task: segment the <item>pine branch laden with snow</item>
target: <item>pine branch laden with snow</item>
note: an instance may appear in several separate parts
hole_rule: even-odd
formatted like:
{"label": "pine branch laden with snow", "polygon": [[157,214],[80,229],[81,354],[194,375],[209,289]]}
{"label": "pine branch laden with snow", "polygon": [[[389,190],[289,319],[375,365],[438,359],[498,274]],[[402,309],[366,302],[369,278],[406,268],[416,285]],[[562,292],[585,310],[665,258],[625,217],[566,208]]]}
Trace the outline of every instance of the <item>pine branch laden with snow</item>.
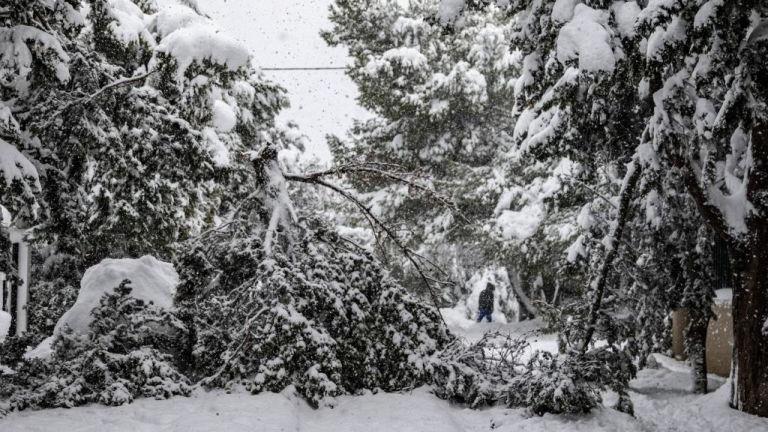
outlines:
{"label": "pine branch laden with snow", "polygon": [[734,406],[747,412],[768,415],[768,404],[764,403],[768,389],[768,375],[763,373],[768,343],[754,322],[755,317],[768,316],[768,306],[760,280],[754,272],[767,258],[761,253],[765,239],[765,208],[763,196],[768,188],[762,131],[766,94],[761,84],[765,73],[762,58],[766,49],[763,43],[746,44],[765,18],[765,9],[757,2],[725,2],[710,1],[699,5],[679,2],[666,6],[655,3],[649,5],[640,16],[637,26],[649,40],[646,54],[647,70],[642,84],[653,101],[653,114],[650,118],[650,144],[646,146],[647,164],[657,170],[679,169],[685,181],[683,190],[693,198],[702,218],[728,245],[740,269],[736,275],[734,302],[735,377]]}
{"label": "pine branch laden with snow", "polygon": [[219,211],[226,212],[248,186],[249,167],[244,154],[262,147],[281,133],[274,126],[274,116],[286,103],[281,89],[254,72],[249,52],[186,3],[169,0],[131,1],[97,0],[83,14],[70,2],[28,2],[39,18],[30,21],[25,9],[10,8],[8,19],[12,25],[2,36],[3,97],[10,105],[3,107],[3,144],[15,147],[16,151],[3,151],[2,169],[10,189],[4,196],[16,199],[2,203],[22,219],[36,219],[40,235],[53,237],[62,249],[76,248],[88,258],[81,269],[115,253],[138,255],[146,253],[172,254],[172,243],[202,230]]}
{"label": "pine branch laden with snow", "polygon": [[[497,165],[497,157],[509,146],[511,133],[509,113],[513,100],[513,83],[520,60],[509,50],[511,17],[501,8],[470,1],[459,21],[448,24],[435,19],[445,5],[424,2],[401,8],[382,1],[367,2],[338,2],[330,15],[335,28],[325,36],[333,44],[345,45],[356,62],[348,73],[360,90],[363,105],[377,114],[377,118],[358,124],[348,140],[332,140],[332,150],[341,165],[363,162],[399,165],[408,171],[418,171],[430,187],[448,198],[458,212],[390,177],[346,177],[359,199],[369,207],[374,215],[399,232],[405,246],[444,268],[452,284],[443,286],[439,295],[441,303],[462,301],[469,293],[466,281],[500,265],[495,255],[499,245],[484,234],[483,227],[498,196],[504,169]],[[398,258],[396,244],[381,256],[390,259],[402,283],[417,288],[423,285],[417,270],[407,258]],[[349,214],[345,213],[346,223],[356,229],[367,226],[366,218],[357,215],[355,209]],[[456,6],[463,10],[463,1]]]}
{"label": "pine branch laden with snow", "polygon": [[178,260],[181,277],[177,299],[196,337],[189,353],[194,366],[190,373],[207,386],[229,386],[242,382],[251,392],[273,391],[278,392],[292,384],[311,405],[332,403],[333,397],[373,388],[391,391],[412,387],[428,381],[427,363],[430,356],[450,340],[436,309],[425,306],[392,281],[369,255],[356,249],[352,250],[322,223],[306,221],[293,229],[293,241],[274,244],[267,256],[263,236],[269,221],[266,213],[259,223],[252,217],[213,231],[187,245]]}

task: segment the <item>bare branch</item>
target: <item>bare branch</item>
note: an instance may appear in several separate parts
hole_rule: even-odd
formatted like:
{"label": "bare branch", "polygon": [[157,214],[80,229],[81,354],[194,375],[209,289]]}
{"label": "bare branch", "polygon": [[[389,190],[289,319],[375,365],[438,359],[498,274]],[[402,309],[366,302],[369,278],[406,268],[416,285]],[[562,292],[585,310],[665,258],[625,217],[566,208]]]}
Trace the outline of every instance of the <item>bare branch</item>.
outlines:
{"label": "bare branch", "polygon": [[70,101],[49,116],[48,120],[43,124],[46,126],[56,119],[62,113],[75,105],[87,103],[95,99],[110,90],[137,82],[145,79],[158,71],[154,69],[146,73],[138,76],[118,80],[107,85],[101,88],[95,92]]}
{"label": "bare branch", "polygon": [[376,217],[367,206],[356,197],[349,192],[322,179],[323,175],[304,175],[284,174],[285,180],[318,185],[325,187],[337,193],[355,205],[364,215],[375,232],[377,227],[383,231],[403,253],[410,263],[413,265],[423,282],[432,299],[434,306],[447,328],[447,325],[440,311],[438,299],[434,291],[430,282],[430,278],[424,271],[418,260],[420,256],[404,245],[392,230],[383,222]]}
{"label": "bare branch", "polygon": [[308,179],[312,179],[350,174],[368,173],[404,184],[417,190],[429,196],[437,201],[442,205],[450,209],[465,223],[469,223],[469,221],[456,207],[454,203],[433,189],[425,185],[420,184],[404,176],[414,175],[403,171],[401,166],[395,164],[376,162],[365,162],[363,163],[354,163],[342,165],[325,170],[306,174],[288,174],[294,177],[303,177]]}

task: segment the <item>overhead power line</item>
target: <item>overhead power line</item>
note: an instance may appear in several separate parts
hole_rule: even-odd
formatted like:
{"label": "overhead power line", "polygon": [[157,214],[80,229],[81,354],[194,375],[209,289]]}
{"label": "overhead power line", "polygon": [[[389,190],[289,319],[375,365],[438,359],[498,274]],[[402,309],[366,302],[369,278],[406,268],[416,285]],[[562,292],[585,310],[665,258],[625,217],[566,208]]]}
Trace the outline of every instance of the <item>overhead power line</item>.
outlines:
{"label": "overhead power line", "polygon": [[299,71],[320,70],[345,70],[347,67],[282,67],[284,68],[278,67],[271,67],[269,68],[261,68],[261,70],[266,71]]}

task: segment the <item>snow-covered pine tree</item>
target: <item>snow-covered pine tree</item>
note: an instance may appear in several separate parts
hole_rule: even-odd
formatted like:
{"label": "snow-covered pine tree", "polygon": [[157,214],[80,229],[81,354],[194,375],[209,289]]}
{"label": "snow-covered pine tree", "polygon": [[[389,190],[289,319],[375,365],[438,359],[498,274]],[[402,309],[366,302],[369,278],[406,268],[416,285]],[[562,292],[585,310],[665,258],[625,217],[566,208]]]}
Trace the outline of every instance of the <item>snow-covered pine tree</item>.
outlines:
{"label": "snow-covered pine tree", "polygon": [[[82,18],[76,10],[77,2],[61,0],[51,1],[5,1],[0,4],[0,174],[0,204],[4,219],[10,216],[12,225],[17,228],[27,228],[39,222],[41,214],[41,185],[38,167],[30,156],[22,119],[27,109],[20,102],[35,92],[47,92],[56,87],[67,85],[70,81],[69,56],[64,47],[68,42],[69,38],[78,32],[82,24]],[[4,226],[0,228],[0,270],[12,281],[16,272],[8,232]]]}
{"label": "snow-covered pine tree", "polygon": [[523,67],[515,87],[517,121],[514,136],[516,145],[507,157],[511,181],[497,207],[497,228],[499,235],[511,242],[518,251],[518,267],[524,270],[523,281],[540,283],[553,298],[557,292],[578,293],[588,276],[579,262],[596,262],[601,249],[600,241],[607,231],[604,214],[615,211],[615,203],[610,200],[619,188],[632,147],[632,141],[641,128],[637,111],[637,98],[632,90],[632,52],[624,47],[634,34],[624,21],[633,10],[622,3],[604,5],[593,2],[546,1],[542,2],[511,2],[509,12],[517,16],[512,48],[521,52]]}
{"label": "snow-covered pine tree", "polygon": [[[541,230],[552,234],[536,241],[527,250],[540,251],[538,255],[562,266],[564,255],[551,239],[567,240],[566,261],[578,260],[576,282],[582,286],[592,279],[587,303],[578,302],[566,308],[566,315],[577,328],[560,328],[566,340],[580,344],[582,352],[595,332],[622,346],[643,365],[648,353],[666,347],[668,312],[677,307],[689,307],[692,318],[689,349],[698,366],[694,375],[698,390],[706,391],[706,370],[702,371],[703,335],[709,318],[714,279],[711,264],[712,239],[700,229],[701,219],[691,212],[693,204],[686,194],[679,193],[680,177],[673,173],[639,173],[635,148],[645,128],[645,118],[653,107],[635,87],[644,72],[644,59],[637,47],[644,45],[635,24],[641,10],[636,2],[554,2],[512,2],[520,20],[513,46],[524,53],[522,78],[518,81],[519,116],[516,131],[519,144],[517,158],[529,172],[540,172],[550,185],[569,184],[568,194],[530,194],[542,188],[529,179],[509,202],[524,207],[511,215],[518,215],[527,209],[543,209]],[[557,173],[564,160],[578,168]],[[530,260],[521,267],[535,269],[536,259]],[[519,225],[521,217],[513,217],[512,226]],[[556,280],[563,277],[565,272],[555,273]]]}
{"label": "snow-covered pine tree", "polygon": [[768,239],[768,200],[768,125],[765,57],[768,52],[767,10],[763,1],[652,2],[642,12],[636,26],[645,39],[640,47],[645,58],[644,77],[638,89],[652,98],[654,110],[648,121],[648,134],[638,149],[647,171],[677,172],[685,191],[695,203],[701,217],[729,247],[736,269],[733,306],[735,345],[734,349],[732,406],[741,410],[768,417],[768,337],[764,330],[768,312],[768,291],[762,273],[768,262],[765,244]]}
{"label": "snow-covered pine tree", "polygon": [[675,171],[663,172],[644,169],[633,206],[635,211],[628,222],[626,243],[616,264],[623,278],[622,301],[633,314],[637,329],[635,333],[640,364],[644,366],[647,354],[669,350],[671,310],[684,309],[690,323],[685,330],[685,346],[693,366],[693,391],[705,393],[707,389],[705,350],[707,326],[712,315],[713,292],[719,288],[715,266],[716,239],[712,230],[708,228],[698,213],[691,197],[685,192],[681,176]]}
{"label": "snow-covered pine tree", "polygon": [[[497,243],[483,232],[502,187],[500,169],[494,164],[509,145],[512,131],[513,85],[519,62],[509,50],[510,17],[495,6],[479,7],[465,14],[460,23],[444,16],[437,1],[414,1],[407,8],[391,0],[336,1],[331,10],[332,30],[324,34],[329,44],[346,46],[355,62],[347,72],[359,88],[361,104],[376,115],[374,119],[356,124],[347,140],[332,140],[336,163],[341,165],[360,162],[392,164],[404,173],[412,173],[454,204],[453,208],[391,177],[369,174],[361,178],[350,175],[347,179],[364,202],[400,235],[406,245],[447,271],[441,278],[460,283],[441,292],[442,299],[452,302],[469,294],[467,282],[484,274],[498,273],[497,285],[507,284],[502,254]],[[408,286],[419,290],[418,274],[406,259],[394,259],[395,274]],[[513,315],[517,305],[509,306],[505,297],[501,302],[503,310]]]}
{"label": "snow-covered pine tree", "polygon": [[[60,89],[58,99],[55,92],[29,98],[25,127],[33,132],[41,144],[31,148],[33,156],[46,167],[42,185],[51,216],[40,231],[58,243],[62,252],[77,252],[88,265],[110,255],[170,254],[172,243],[210,224],[224,198],[229,176],[236,171],[237,159],[258,137],[259,129],[268,129],[277,110],[285,104],[279,89],[253,74],[247,49],[218,32],[210,21],[189,7],[171,0],[135,3],[102,1],[93,2],[86,20],[93,24],[78,35],[70,60],[77,72],[70,77],[76,90]],[[141,27],[131,26],[131,22],[147,23]],[[69,143],[54,146],[46,143]]]}
{"label": "snow-covered pine tree", "polygon": [[[108,256],[173,255],[173,244],[214,223],[219,212],[227,210],[248,191],[243,155],[260,143],[281,138],[273,123],[274,116],[286,103],[282,90],[251,69],[249,50],[222,33],[211,22],[182,0],[118,1],[94,0],[84,9],[80,1],[18,1],[2,9],[4,47],[2,52],[3,166],[2,205],[9,209],[20,227],[36,226],[32,235],[42,253],[35,253],[36,274],[48,279],[33,278],[32,299],[36,311],[34,329],[48,326],[68,304],[42,304],[54,298],[53,287],[77,287],[80,272]],[[55,263],[74,257],[79,272],[57,271]]]}

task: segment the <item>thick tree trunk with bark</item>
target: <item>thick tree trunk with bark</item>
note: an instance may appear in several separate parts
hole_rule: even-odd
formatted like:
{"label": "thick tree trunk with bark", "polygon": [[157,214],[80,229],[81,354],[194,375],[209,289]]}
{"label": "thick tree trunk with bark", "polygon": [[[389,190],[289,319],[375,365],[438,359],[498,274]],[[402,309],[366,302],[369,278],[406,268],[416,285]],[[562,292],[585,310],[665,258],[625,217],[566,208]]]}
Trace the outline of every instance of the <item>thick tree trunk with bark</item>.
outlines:
{"label": "thick tree trunk with bark", "polygon": [[734,332],[734,352],[733,369],[734,391],[732,397],[732,406],[737,409],[768,418],[768,336],[765,324],[768,319],[768,246],[768,226],[761,227],[762,246],[757,246],[750,251],[741,288],[735,290],[733,302]]}
{"label": "thick tree trunk with bark", "polygon": [[692,392],[699,394],[706,394],[708,391],[708,386],[706,356],[706,343],[708,323],[708,315],[702,316],[698,313],[692,313],[690,321],[686,330],[685,341],[686,349],[692,368],[691,376],[692,380]]}
{"label": "thick tree trunk with bark", "polygon": [[749,236],[742,253],[745,266],[739,285],[734,291],[733,307],[734,329],[734,349],[733,372],[734,387],[732,397],[732,406],[740,410],[768,418],[768,329],[765,324],[768,319],[768,120],[763,119],[755,124],[752,131],[752,146],[753,166],[748,189],[748,196],[755,209],[748,221]]}

